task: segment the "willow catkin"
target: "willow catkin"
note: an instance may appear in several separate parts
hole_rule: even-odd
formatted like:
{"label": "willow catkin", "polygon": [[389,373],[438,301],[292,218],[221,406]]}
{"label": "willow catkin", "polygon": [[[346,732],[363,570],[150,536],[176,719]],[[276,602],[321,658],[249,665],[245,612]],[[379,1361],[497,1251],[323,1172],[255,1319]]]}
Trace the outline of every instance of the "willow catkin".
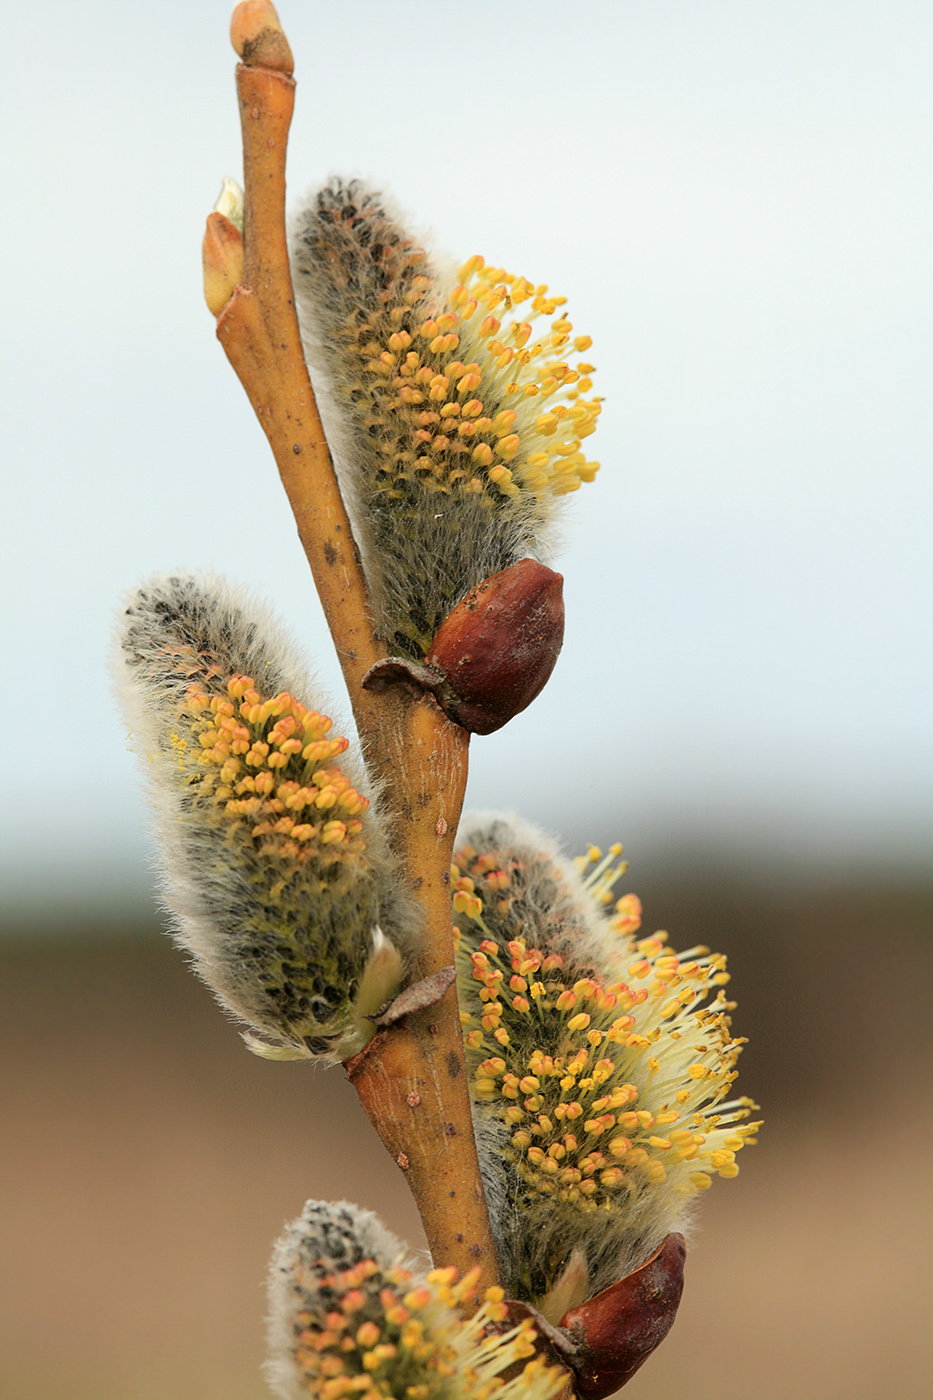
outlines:
{"label": "willow catkin", "polygon": [[487,1288],[469,1317],[463,1313],[479,1294],[480,1270],[476,1268],[459,1281],[454,1267],[419,1274],[404,1260],[404,1249],[373,1214],[348,1203],[309,1202],[277,1243],[270,1268],[267,1377],[281,1400],[350,1396],[366,1400],[486,1400],[494,1393],[501,1400],[552,1400],[563,1391],[564,1373],[535,1356],[535,1327],[529,1318],[509,1327],[501,1286]]}
{"label": "willow catkin", "polygon": [[394,651],[416,661],[423,659],[442,621],[471,588],[528,555],[546,563],[551,554],[560,498],[593,478],[599,464],[586,460],[581,441],[594,431],[601,402],[591,396],[593,366],[578,359],[591,343],[588,337],[572,337],[562,297],[473,257],[456,272],[428,254],[379,194],[357,181],[333,180],[307,201],[292,224],[291,265],[303,341],[339,478],[361,549],[378,632]]}
{"label": "willow catkin", "polygon": [[398,987],[419,946],[417,917],[405,901],[360,772],[347,753],[348,740],[332,735],[332,725],[294,649],[268,611],[222,579],[167,574],[150,579],[128,598],[121,617],[116,672],[126,718],[144,764],[158,837],[164,898],[174,917],[174,937],[193,955],[194,967],[228,1009],[273,1044],[246,1037],[253,1050],[275,1057],[349,1058],[371,1037],[375,1026],[368,1018]]}
{"label": "willow catkin", "polygon": [[453,872],[460,1002],[480,1162],[504,1279],[515,1296],[534,1303],[552,1320],[644,1263],[671,1230],[683,1228],[691,1201],[718,1176],[736,1176],[735,1154],[754,1137],[758,1124],[745,1124],[752,1100],[728,1100],[742,1041],[731,1036],[724,958],[698,946],[676,956],[668,950],[664,932],[636,941],[641,905],[628,894],[607,914],[619,847],[605,860],[593,850],[594,869],[587,880],[546,835],[518,817],[485,815],[466,819],[458,836]]}

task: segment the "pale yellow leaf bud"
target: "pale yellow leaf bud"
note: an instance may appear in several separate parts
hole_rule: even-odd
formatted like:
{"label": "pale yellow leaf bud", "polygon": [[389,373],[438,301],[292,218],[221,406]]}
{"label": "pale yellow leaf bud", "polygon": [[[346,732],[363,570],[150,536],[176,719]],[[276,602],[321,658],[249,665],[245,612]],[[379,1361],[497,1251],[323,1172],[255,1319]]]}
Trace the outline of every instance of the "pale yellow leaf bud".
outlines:
{"label": "pale yellow leaf bud", "polygon": [[244,246],[241,234],[229,217],[215,211],[208,216],[202,246],[203,285],[206,304],[213,315],[219,316],[242,280],[244,264]]}

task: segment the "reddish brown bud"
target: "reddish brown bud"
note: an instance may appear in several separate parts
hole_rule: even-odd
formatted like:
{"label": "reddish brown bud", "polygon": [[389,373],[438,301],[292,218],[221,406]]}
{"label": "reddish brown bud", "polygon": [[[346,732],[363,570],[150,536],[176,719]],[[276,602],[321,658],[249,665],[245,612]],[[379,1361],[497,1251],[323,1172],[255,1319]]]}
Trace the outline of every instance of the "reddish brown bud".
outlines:
{"label": "reddish brown bud", "polygon": [[425,664],[443,677],[444,684],[437,692],[438,701],[450,718],[471,732],[487,734],[500,728],[533,701],[550,677],[562,644],[564,623],[561,576],[532,559],[523,559],[483,581],[462,599],[439,627]]}
{"label": "reddish brown bud", "polygon": [[576,1375],[576,1388],[581,1400],[601,1400],[626,1384],[668,1333],[676,1315],[683,1288],[683,1273],[686,1250],[684,1238],[679,1234],[669,1234],[657,1252],[639,1269],[567,1313],[560,1322],[560,1329],[568,1333],[578,1351],[568,1357]]}
{"label": "reddish brown bud", "polygon": [[401,657],[386,658],[373,665],[360,681],[363,689],[381,690],[392,684],[404,684],[417,693],[429,692],[450,719],[471,732],[483,734],[494,732],[527,707],[548,681],[562,645],[564,622],[562,576],[529,558],[517,562],[480,583],[460,601],[439,628],[423,666]]}

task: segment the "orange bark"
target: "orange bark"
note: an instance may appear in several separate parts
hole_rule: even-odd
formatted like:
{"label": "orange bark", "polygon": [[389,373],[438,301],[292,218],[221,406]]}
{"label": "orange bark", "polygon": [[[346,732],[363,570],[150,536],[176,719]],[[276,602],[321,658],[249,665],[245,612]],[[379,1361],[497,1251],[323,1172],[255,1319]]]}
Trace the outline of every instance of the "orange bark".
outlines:
{"label": "orange bark", "polygon": [[[427,975],[453,963],[449,866],[466,783],[469,734],[446,718],[429,697],[417,698],[398,687],[379,694],[361,689],[361,676],[386,653],[372,628],[365,579],[321,424],[300,341],[289,268],[285,224],[285,152],[294,101],[289,52],[271,5],[250,0],[234,13],[235,46],[250,60],[236,68],[244,153],[245,214],[243,279],[218,316],[217,333],[269,440],[336,646],[371,774],[382,785],[393,845],[405,870],[410,892],[424,914],[427,939],[420,974]],[[423,1218],[434,1262],[466,1270],[481,1262],[486,1285],[496,1282],[495,1254],[479,1177],[455,989],[451,988],[439,1003],[382,1032],[347,1069],[379,1136],[405,1172]]]}

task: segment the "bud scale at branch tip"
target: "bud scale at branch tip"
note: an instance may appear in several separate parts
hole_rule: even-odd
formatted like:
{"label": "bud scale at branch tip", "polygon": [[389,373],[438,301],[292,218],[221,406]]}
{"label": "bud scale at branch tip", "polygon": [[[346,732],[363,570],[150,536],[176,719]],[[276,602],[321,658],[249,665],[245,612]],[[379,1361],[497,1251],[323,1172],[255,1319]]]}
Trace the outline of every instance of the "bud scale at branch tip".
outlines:
{"label": "bud scale at branch tip", "polygon": [[598,464],[586,460],[581,441],[595,430],[601,401],[591,396],[593,366],[577,359],[589,345],[588,337],[572,337],[562,297],[473,257],[458,271],[441,268],[389,211],[383,197],[355,181],[334,180],[306,203],[294,223],[291,241],[292,271],[305,351],[369,582],[378,632],[398,655],[422,662],[445,617],[474,586],[527,556],[547,561],[562,496],[594,477]]}
{"label": "bud scale at branch tip", "polygon": [[488,1288],[478,1310],[465,1319],[460,1307],[473,1302],[480,1288],[479,1268],[458,1281],[456,1269],[437,1269],[419,1277],[405,1264],[403,1247],[373,1214],[350,1204],[309,1201],[276,1246],[269,1273],[268,1380],[281,1400],[332,1400],[351,1395],[364,1400],[488,1400],[493,1393],[501,1400],[556,1400],[563,1390],[565,1374],[535,1355],[536,1332],[531,1318],[510,1326],[501,1287]]}
{"label": "bud scale at branch tip", "polygon": [[420,921],[405,897],[362,782],[326,714],[295,699],[313,693],[301,663],[266,611],[223,582],[207,576],[156,576],[131,595],[121,621],[116,673],[130,729],[147,752],[146,769],[159,837],[165,899],[176,918],[176,939],[194,956],[196,969],[224,1006],[273,1043],[246,1036],[250,1048],[271,1058],[350,1058],[375,1032],[370,1018],[397,990],[418,952]]}
{"label": "bud scale at branch tip", "polygon": [[724,958],[699,947],[675,956],[667,949],[665,933],[635,941],[640,907],[631,895],[604,913],[607,891],[620,868],[616,847],[605,862],[594,849],[582,865],[596,864],[587,881],[542,832],[514,817],[478,816],[463,822],[452,869],[460,1002],[484,1186],[505,1281],[515,1297],[534,1303],[551,1322],[568,1306],[565,1271],[575,1246],[585,1252],[586,1282],[579,1304],[640,1265],[672,1230],[683,1228],[691,1201],[718,1176],[736,1176],[735,1153],[755,1140],[758,1123],[746,1123],[753,1101],[728,1098],[743,1040],[731,1037]]}
{"label": "bud scale at branch tip", "polygon": [[245,64],[273,69],[289,76],[294,72],[294,62],[291,50],[274,7],[268,0],[243,0],[234,9],[231,20],[230,33],[231,43],[235,51]]}

